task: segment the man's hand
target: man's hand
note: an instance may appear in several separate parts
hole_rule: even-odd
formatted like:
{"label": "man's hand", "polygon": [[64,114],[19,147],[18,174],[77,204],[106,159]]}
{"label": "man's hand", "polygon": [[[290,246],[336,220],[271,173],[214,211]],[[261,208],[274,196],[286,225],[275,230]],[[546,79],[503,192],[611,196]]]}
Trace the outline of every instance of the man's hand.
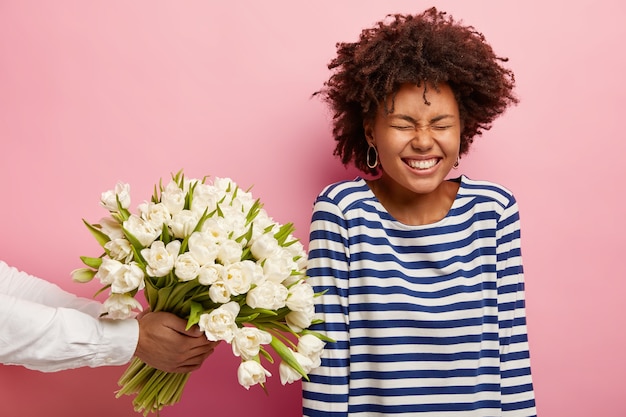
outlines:
{"label": "man's hand", "polygon": [[186,373],[198,369],[206,358],[211,354],[219,342],[208,341],[202,331],[196,325],[185,331],[186,321],[171,313],[163,312],[148,312],[138,317],[139,325],[139,339],[135,354],[140,359],[147,364],[162,371],[178,373]]}

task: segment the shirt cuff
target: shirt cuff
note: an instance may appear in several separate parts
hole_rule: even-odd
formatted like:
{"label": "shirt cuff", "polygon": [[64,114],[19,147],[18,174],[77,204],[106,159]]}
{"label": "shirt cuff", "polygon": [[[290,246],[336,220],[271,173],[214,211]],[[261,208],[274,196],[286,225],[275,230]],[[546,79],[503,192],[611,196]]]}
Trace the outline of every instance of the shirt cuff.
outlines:
{"label": "shirt cuff", "polygon": [[137,320],[129,318],[122,320],[100,319],[103,332],[103,338],[106,342],[103,346],[103,350],[95,359],[95,363],[89,366],[107,366],[122,365],[128,363],[133,356],[137,346],[139,334],[139,324]]}

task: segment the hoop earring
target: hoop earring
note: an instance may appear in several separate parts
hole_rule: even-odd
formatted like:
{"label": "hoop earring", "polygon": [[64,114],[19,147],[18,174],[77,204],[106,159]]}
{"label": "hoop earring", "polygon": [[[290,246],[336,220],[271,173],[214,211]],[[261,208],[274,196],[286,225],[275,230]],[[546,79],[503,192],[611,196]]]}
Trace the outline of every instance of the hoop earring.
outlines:
{"label": "hoop earring", "polygon": [[[373,169],[377,167],[379,162],[378,159],[378,153],[376,148],[370,143],[367,150],[366,155],[366,163],[368,167],[368,168]],[[373,157],[372,154],[372,150],[373,152]],[[373,162],[370,160],[374,160]]]}

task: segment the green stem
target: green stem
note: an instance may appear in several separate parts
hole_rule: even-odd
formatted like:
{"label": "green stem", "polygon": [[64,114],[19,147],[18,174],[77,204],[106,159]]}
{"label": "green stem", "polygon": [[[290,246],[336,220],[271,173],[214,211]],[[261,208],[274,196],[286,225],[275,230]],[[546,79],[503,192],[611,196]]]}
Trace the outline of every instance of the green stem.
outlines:
{"label": "green stem", "polygon": [[135,357],[118,382],[121,388],[116,394],[117,399],[123,395],[128,395],[135,394],[133,405],[136,412],[142,412],[145,417],[150,413],[158,413],[165,406],[172,405],[180,401],[184,387],[190,375],[189,373],[180,374],[164,372],[151,367]]}

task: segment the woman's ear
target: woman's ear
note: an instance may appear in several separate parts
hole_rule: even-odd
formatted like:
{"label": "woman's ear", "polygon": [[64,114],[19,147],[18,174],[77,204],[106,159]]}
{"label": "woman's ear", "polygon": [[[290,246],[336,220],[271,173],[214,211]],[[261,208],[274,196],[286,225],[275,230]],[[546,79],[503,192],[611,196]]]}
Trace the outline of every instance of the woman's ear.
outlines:
{"label": "woman's ear", "polygon": [[374,145],[373,128],[373,122],[369,120],[365,120],[363,123],[363,126],[366,140],[369,144]]}

